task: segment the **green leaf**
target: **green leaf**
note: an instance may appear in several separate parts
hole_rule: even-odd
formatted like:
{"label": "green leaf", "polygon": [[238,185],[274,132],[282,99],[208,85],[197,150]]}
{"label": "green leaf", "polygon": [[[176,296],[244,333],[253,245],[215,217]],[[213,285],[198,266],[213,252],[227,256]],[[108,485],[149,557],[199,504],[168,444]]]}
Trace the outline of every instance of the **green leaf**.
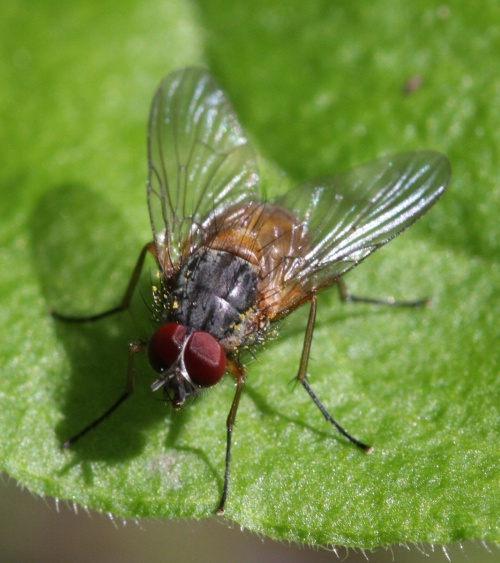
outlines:
{"label": "green leaf", "polygon": [[[307,311],[297,311],[249,366],[248,384],[238,412],[227,517],[248,528],[275,538],[309,543],[369,547],[410,541],[440,543],[472,538],[499,541],[498,353],[499,327],[498,204],[500,199],[498,75],[498,7],[495,0],[483,2],[480,9],[462,0],[441,6],[429,0],[402,7],[385,0],[370,2],[227,2],[91,1],[80,4],[51,0],[42,3],[2,1],[0,75],[1,111],[0,306],[4,330],[0,343],[2,382],[0,388],[1,468],[35,493],[49,495],[127,517],[209,517],[214,513],[222,487],[226,418],[235,388],[230,378],[177,415],[148,391],[154,376],[143,357],[137,362],[137,393],[109,419],[67,453],[58,447],[117,399],[125,382],[128,341],[149,334],[148,312],[138,292],[131,312],[91,325],[65,325],[49,317],[51,307],[69,314],[95,313],[118,302],[142,245],[151,238],[145,198],[147,116],[154,89],[164,74],[186,64],[205,64],[222,81],[261,155],[268,194],[283,188],[282,168],[296,181],[332,172],[390,153],[421,149],[438,149],[451,159],[454,178],[448,193],[423,221],[346,277],[356,294],[402,298],[433,296],[426,310],[398,310],[339,304],[334,290],[321,295],[310,369],[312,387],[341,424],[376,450],[367,457],[331,429],[305,393],[290,383],[297,370]],[[407,81],[421,76],[422,86],[410,94],[402,92]],[[147,297],[154,264],[150,263],[140,290]]]}

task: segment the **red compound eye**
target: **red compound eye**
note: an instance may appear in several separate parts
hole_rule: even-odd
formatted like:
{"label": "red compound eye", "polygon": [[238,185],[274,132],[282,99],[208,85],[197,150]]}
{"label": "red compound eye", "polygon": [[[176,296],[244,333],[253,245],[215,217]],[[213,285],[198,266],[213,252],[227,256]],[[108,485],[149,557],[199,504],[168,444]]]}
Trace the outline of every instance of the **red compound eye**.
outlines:
{"label": "red compound eye", "polygon": [[160,373],[168,369],[177,359],[182,348],[182,346],[187,330],[184,326],[177,323],[169,323],[164,325],[157,330],[149,341],[147,353],[149,361],[154,370]]}
{"label": "red compound eye", "polygon": [[184,360],[185,366],[191,380],[199,386],[208,387],[212,386],[219,382],[226,370],[226,357],[225,352],[221,345],[213,336],[206,332],[198,331],[193,333],[186,345],[184,356]]}

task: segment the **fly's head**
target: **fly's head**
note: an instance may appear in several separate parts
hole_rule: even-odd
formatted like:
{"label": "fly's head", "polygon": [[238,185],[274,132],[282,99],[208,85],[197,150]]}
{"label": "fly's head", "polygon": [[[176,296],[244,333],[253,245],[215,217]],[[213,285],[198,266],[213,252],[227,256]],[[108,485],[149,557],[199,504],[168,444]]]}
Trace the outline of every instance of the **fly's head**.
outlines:
{"label": "fly's head", "polygon": [[181,408],[187,398],[217,384],[224,375],[226,368],[226,355],[221,343],[210,334],[204,331],[190,331],[183,325],[171,322],[165,324],[158,328],[149,341],[147,350],[150,364],[161,376],[151,385],[152,391],[156,391],[163,387],[166,396],[175,409]]}

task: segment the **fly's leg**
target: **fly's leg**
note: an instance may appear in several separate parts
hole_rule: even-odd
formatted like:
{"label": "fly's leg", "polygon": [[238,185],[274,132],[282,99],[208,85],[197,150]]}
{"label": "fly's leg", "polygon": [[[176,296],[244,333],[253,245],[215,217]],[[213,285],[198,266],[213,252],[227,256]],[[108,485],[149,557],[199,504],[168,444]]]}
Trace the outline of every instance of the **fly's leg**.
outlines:
{"label": "fly's leg", "polygon": [[135,354],[144,350],[147,344],[146,342],[136,342],[130,344],[126,386],[125,390],[115,403],[109,408],[99,417],[70,439],[63,444],[62,448],[66,449],[71,447],[76,442],[106,419],[133,393],[135,388],[134,365],[134,358]]}
{"label": "fly's leg", "polygon": [[352,302],[365,303],[379,305],[384,305],[396,307],[421,307],[426,305],[430,302],[428,298],[408,301],[397,301],[391,298],[385,299],[378,299],[354,296],[350,293],[343,279],[339,278],[337,282],[340,297],[343,302]]}
{"label": "fly's leg", "polygon": [[311,305],[300,364],[297,378],[300,382],[328,422],[329,422],[343,435],[351,442],[363,450],[367,453],[371,453],[372,447],[361,442],[352,436],[341,426],[336,422],[320,401],[310,386],[307,380],[307,370],[313,336],[317,307],[317,298],[315,294],[311,299]]}
{"label": "fly's leg", "polygon": [[62,314],[56,311],[51,311],[52,316],[57,319],[67,322],[77,323],[92,322],[100,320],[106,317],[122,311],[129,307],[132,297],[140,276],[147,252],[151,252],[156,258],[156,252],[153,241],[144,246],[140,254],[125,292],[119,305],[103,312],[94,315],[86,316],[71,316]]}
{"label": "fly's leg", "polygon": [[[146,255],[149,250],[156,257],[155,245],[151,242],[144,246],[139,256],[133,271],[132,275],[122,299],[118,306],[95,315],[87,316],[67,316],[52,310],[52,316],[59,320],[76,323],[93,322],[124,310],[129,307],[133,293],[137,285],[144,263]],[[148,344],[145,341],[131,343],[129,346],[129,359],[128,364],[126,386],[124,391],[111,407],[106,410],[103,414],[62,445],[62,448],[67,449],[106,419],[134,392],[135,385],[134,370],[134,358],[135,354],[144,350]]]}
{"label": "fly's leg", "polygon": [[230,411],[228,415],[226,424],[227,428],[226,455],[223,491],[221,497],[216,513],[220,515],[224,514],[226,501],[228,492],[230,473],[231,452],[232,434],[233,430],[239,403],[245,382],[246,376],[245,368],[240,364],[233,360],[228,365],[228,369],[236,378],[237,387]]}

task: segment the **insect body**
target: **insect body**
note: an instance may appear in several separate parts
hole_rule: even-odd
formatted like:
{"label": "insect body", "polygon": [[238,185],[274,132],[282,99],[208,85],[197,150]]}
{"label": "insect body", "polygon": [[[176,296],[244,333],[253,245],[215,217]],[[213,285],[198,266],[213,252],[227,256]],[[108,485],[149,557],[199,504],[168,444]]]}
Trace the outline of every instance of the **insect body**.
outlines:
{"label": "insect body", "polygon": [[[202,331],[214,338],[214,354],[218,345],[223,351],[223,360],[214,364],[213,371],[205,365],[196,376],[203,387],[203,377],[215,383],[224,375],[225,355],[236,358],[240,349],[259,342],[272,321],[276,320],[290,306],[297,306],[296,301],[304,296],[297,288],[289,292],[286,282],[300,261],[294,259],[294,253],[305,249],[305,234],[299,220],[281,207],[268,203],[253,204],[237,204],[231,207],[219,218],[207,225],[206,238],[197,249],[190,249],[186,256],[181,258],[179,271],[172,274],[172,285],[166,290],[162,288],[159,313],[162,324],[174,322],[192,331]],[[159,366],[157,359],[163,352],[163,342],[153,340],[149,347],[151,363],[158,368],[162,367],[163,376],[155,383],[155,390],[164,384],[167,392],[174,391],[172,399],[175,406],[181,406],[186,396],[197,392],[197,388],[190,385],[186,377],[181,377],[172,390],[170,362],[165,366]]]}
{"label": "insect body", "polygon": [[[126,391],[104,414],[63,445],[67,448],[112,413],[134,391],[134,355],[146,350],[151,365],[159,374],[151,390],[162,390],[175,409],[181,407],[188,398],[217,383],[227,371],[236,378],[236,392],[227,420],[227,440],[224,487],[217,512],[223,514],[228,492],[232,433],[246,374],[240,353],[245,349],[262,343],[271,325],[305,303],[310,303],[309,318],[297,377],[328,421],[353,443],[368,452],[371,448],[351,436],[332,418],[307,382],[307,367],[315,323],[318,292],[337,283],[343,299],[381,303],[386,302],[349,296],[341,277],[424,214],[443,193],[451,176],[447,158],[435,152],[413,152],[379,160],[340,174],[303,183],[286,194],[266,203],[259,195],[259,176],[255,156],[223,91],[205,69],[187,68],[168,75],[160,85],[152,104],[149,127],[149,169],[148,200],[154,239],[144,247],[120,306],[91,317],[70,317],[54,312],[55,317],[68,321],[95,321],[128,307],[148,251],[156,258],[160,271],[161,284],[154,288],[157,327],[149,340],[131,343]],[[424,301],[388,303],[394,305],[421,305]]]}

